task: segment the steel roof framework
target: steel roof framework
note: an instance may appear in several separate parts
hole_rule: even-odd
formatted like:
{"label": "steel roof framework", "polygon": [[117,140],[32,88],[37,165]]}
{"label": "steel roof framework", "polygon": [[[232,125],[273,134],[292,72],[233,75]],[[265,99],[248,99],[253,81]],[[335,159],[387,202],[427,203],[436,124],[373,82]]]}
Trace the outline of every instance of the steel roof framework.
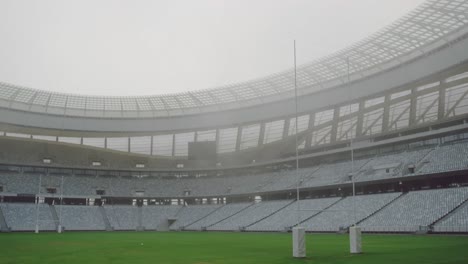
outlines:
{"label": "steel roof framework", "polygon": [[[293,70],[283,72],[255,80],[212,89],[208,89],[185,93],[134,97],[102,97],[59,93],[37,90],[4,83],[0,83],[0,99],[7,103],[7,107],[22,110],[62,115],[98,117],[110,116],[115,117],[150,117],[179,115],[231,109],[280,100],[293,96],[294,80]],[[467,28],[468,20],[468,0],[428,0],[407,15],[385,28],[363,40],[343,50],[299,67],[297,74],[300,93],[311,93],[345,83],[347,71],[347,61],[349,61],[351,81],[362,78],[398,65],[422,55],[442,45],[449,43],[455,33]]]}

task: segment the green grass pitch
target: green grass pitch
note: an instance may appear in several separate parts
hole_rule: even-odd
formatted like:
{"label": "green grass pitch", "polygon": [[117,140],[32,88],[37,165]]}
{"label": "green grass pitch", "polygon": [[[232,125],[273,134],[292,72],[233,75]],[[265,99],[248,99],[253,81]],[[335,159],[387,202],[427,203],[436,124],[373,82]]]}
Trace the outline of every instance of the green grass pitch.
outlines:
{"label": "green grass pitch", "polygon": [[0,233],[0,263],[40,263],[55,264],[78,263],[82,264],[101,263],[125,264],[134,263],[179,263],[183,264],[266,263],[272,264],[281,263],[403,263],[468,263],[468,236],[434,236],[396,235],[363,235],[363,254],[357,255],[349,254],[348,236],[332,234],[307,234],[307,259],[292,259],[291,234],[283,233],[234,233],[212,232],[67,232],[62,234],[52,233]]}

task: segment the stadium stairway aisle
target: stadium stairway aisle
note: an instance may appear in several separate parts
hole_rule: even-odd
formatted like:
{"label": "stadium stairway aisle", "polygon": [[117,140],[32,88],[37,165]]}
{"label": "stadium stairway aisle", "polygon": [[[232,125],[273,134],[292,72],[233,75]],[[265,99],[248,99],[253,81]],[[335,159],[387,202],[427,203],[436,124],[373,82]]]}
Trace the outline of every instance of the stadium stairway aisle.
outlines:
{"label": "stadium stairway aisle", "polygon": [[[424,165],[426,161],[427,163],[428,158],[436,151],[436,148],[430,148],[426,154],[415,164],[415,169],[414,167],[415,172],[418,172]],[[411,173],[407,173],[405,174],[409,174]]]}
{"label": "stadium stairway aisle", "polygon": [[407,193],[400,193],[402,194],[396,197],[388,203],[383,206],[368,216],[362,219],[357,223],[358,225],[362,222],[363,222],[368,219],[372,217],[376,214],[383,210],[394,202],[396,201],[405,195]]}
{"label": "stadium stairway aisle", "polygon": [[142,208],[143,207],[139,206],[137,208],[137,223],[138,223],[137,227],[137,231],[142,231],[144,230],[143,223],[143,217]]}
{"label": "stadium stairway aisle", "polygon": [[466,201],[463,203],[450,213],[444,217],[440,219],[431,227],[434,232],[445,232],[449,233],[456,232],[468,232],[468,200],[464,200]]}
{"label": "stadium stairway aisle", "polygon": [[0,206],[0,231],[3,232],[8,232],[9,230],[9,229],[3,214],[2,208]]}
{"label": "stadium stairway aisle", "polygon": [[177,230],[184,229],[188,226],[198,221],[214,211],[216,211],[222,205],[188,205],[190,206],[185,206],[179,211],[175,217],[176,221],[170,226],[170,230]]}
{"label": "stadium stairway aisle", "polygon": [[129,230],[136,231],[137,227],[138,220],[136,218],[136,207],[129,205],[120,205],[122,206],[114,205],[104,205],[104,210],[105,210],[113,230]]}
{"label": "stadium stairway aisle", "polygon": [[466,197],[466,199],[461,202],[460,203],[445,214],[440,217],[428,226],[434,227],[433,226],[435,225],[440,222],[441,222],[455,214],[459,211],[464,209],[465,208],[467,203],[468,203],[468,197]]}
{"label": "stadium stairway aisle", "polygon": [[221,209],[225,207],[227,205],[223,204],[225,205],[222,205],[211,211],[207,214],[198,219],[193,222],[189,223],[185,228],[189,228],[188,227],[196,224],[200,222],[201,221],[202,221],[208,217],[209,217],[220,210]]}
{"label": "stadium stairway aisle", "polygon": [[329,205],[324,208],[320,211],[309,216],[302,220],[301,221],[299,224],[305,223],[306,222],[310,219],[317,216],[326,210],[334,206],[338,203],[344,199],[345,198],[338,198],[337,200],[333,202]]}
{"label": "stadium stairway aisle", "polygon": [[103,206],[99,206],[99,210],[103,218],[105,224],[106,230],[107,231],[111,231],[113,230],[111,226],[110,222],[108,218],[104,208]]}
{"label": "stadium stairway aisle", "polygon": [[[333,198],[306,199],[295,201],[287,206],[266,218],[248,227],[247,230],[252,231],[285,231],[294,226],[295,226],[299,219],[299,223],[305,221],[310,218],[324,210],[325,210],[343,198],[339,197],[331,197]],[[299,208],[299,212],[296,210]]]}
{"label": "stadium stairway aisle", "polygon": [[34,231],[37,223],[39,224],[39,230],[44,231],[52,231],[56,230],[56,227],[50,211],[49,205],[45,204],[23,203],[0,203],[0,206],[3,212],[5,220],[10,231]]}
{"label": "stadium stairway aisle", "polygon": [[142,221],[144,230],[156,230],[167,231],[169,227],[169,219],[173,219],[181,209],[183,207],[179,205],[151,205],[147,206],[142,206]]}
{"label": "stadium stairway aisle", "polygon": [[383,193],[379,194],[359,195],[354,197],[352,196],[348,196],[332,206],[306,221],[302,222],[301,225],[306,228],[307,231],[328,232],[337,232],[354,224],[367,217],[384,206],[392,201],[397,197],[401,195],[401,193]]}
{"label": "stadium stairway aisle", "polygon": [[360,223],[363,231],[372,232],[417,232],[421,230],[421,227],[426,228],[451,212],[468,199],[468,187],[461,187],[457,188],[438,189],[411,191],[397,199],[374,215]]}
{"label": "stadium stairway aisle", "polygon": [[217,210],[208,216],[187,227],[187,230],[202,230],[217,224],[217,223],[221,222],[230,217],[232,217],[240,213],[250,207],[256,203],[230,203],[232,204],[227,204],[220,208],[220,210]]}
{"label": "stadium stairway aisle", "polygon": [[291,201],[291,202],[287,204],[275,211],[274,211],[267,215],[262,218],[259,219],[244,227],[246,227],[247,228],[258,223],[259,222],[265,219],[266,219],[282,210],[287,207],[294,203],[296,201]]}
{"label": "stadium stairway aisle", "polygon": [[236,214],[207,228],[207,230],[224,231],[234,231],[243,230],[247,227],[273,214],[278,211],[295,201],[291,200],[276,200],[274,201],[264,201],[256,203],[246,209],[241,211],[241,213]]}
{"label": "stadium stairway aisle", "polygon": [[49,205],[49,206],[53,220],[54,224],[55,224],[56,230],[58,230],[59,220],[57,213],[57,212],[54,205]]}

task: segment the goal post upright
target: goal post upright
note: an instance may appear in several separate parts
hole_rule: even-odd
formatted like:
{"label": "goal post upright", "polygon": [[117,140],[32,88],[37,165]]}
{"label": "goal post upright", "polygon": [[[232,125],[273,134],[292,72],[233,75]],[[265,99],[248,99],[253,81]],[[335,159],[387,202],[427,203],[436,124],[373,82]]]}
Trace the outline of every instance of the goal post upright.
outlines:
{"label": "goal post upright", "polygon": [[[352,200],[353,198],[352,205],[352,226],[349,227],[349,234],[350,254],[357,254],[362,253],[361,227],[357,226],[356,204],[356,200],[355,179],[354,155],[353,140],[353,136],[351,133],[350,140],[350,145],[351,167],[351,174],[352,196]],[[347,68],[347,85],[349,89],[350,77],[349,56],[346,58]],[[351,101],[351,89],[350,92],[350,96],[349,100]],[[351,113],[351,104],[349,104],[350,110]],[[356,136],[356,133],[353,134]]]}
{"label": "goal post upright", "polygon": [[57,233],[61,233],[63,232],[62,219],[63,201],[63,193],[64,181],[64,177],[62,174],[61,180],[61,184],[60,191],[61,189],[60,196],[60,207],[58,220],[57,229]]}
{"label": "goal post upright", "polygon": [[39,175],[38,193],[36,196],[36,215],[35,232],[36,234],[39,233],[39,213],[40,207],[39,209],[40,201],[40,197],[42,181],[42,175]]}
{"label": "goal post upright", "polygon": [[300,220],[300,187],[299,162],[298,155],[299,157],[298,148],[298,113],[297,88],[296,51],[296,42],[294,39],[294,91],[295,113],[295,158],[296,188],[296,200],[297,208],[296,215],[297,219],[296,224],[292,229],[293,253],[293,258],[306,258],[306,247],[305,232],[305,228],[299,226]]}

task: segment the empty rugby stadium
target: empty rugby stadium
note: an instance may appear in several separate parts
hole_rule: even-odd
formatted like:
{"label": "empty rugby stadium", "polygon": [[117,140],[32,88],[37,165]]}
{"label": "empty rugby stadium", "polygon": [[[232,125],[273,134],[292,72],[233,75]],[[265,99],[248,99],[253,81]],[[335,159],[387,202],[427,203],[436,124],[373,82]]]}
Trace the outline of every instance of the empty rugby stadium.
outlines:
{"label": "empty rugby stadium", "polygon": [[0,225],[2,233],[22,232],[55,233],[59,230],[63,236],[76,231],[139,231],[166,231],[171,233],[238,232],[247,236],[252,232],[288,233],[296,226],[304,227],[308,233],[345,233],[354,225],[360,226],[364,235],[373,233],[426,234],[468,234],[468,0],[429,0],[389,26],[345,49],[293,69],[254,80],[216,88],[184,93],[136,97],[94,96],[52,92],[0,82]]}

